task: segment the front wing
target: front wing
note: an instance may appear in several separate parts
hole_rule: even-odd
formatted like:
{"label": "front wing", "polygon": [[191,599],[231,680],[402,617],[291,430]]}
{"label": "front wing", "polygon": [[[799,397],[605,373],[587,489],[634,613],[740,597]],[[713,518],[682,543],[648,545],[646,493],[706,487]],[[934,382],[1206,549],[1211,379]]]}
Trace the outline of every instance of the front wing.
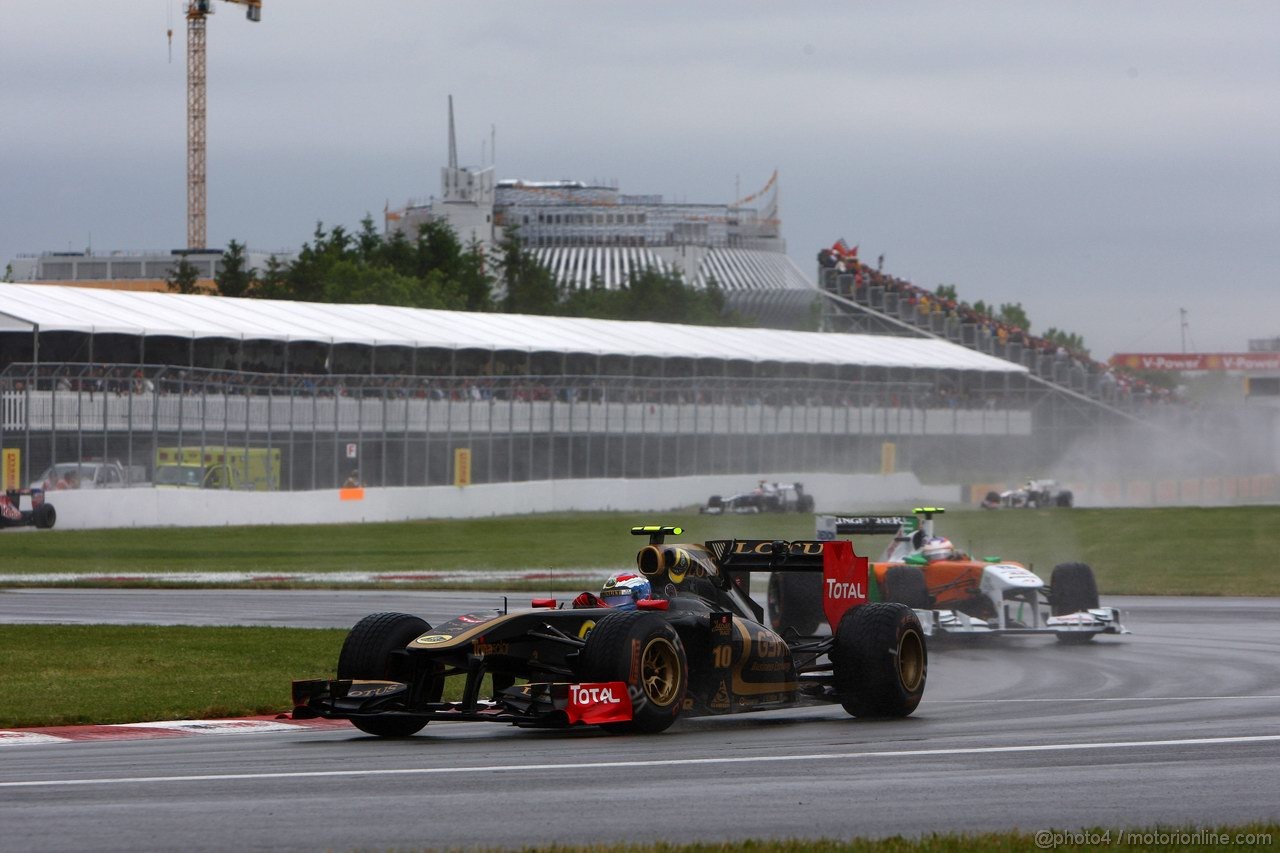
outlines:
{"label": "front wing", "polygon": [[554,728],[582,724],[594,725],[631,721],[633,709],[626,685],[622,682],[590,683],[529,683],[507,687],[493,700],[438,701],[404,711],[410,697],[411,687],[401,682],[345,679],[294,681],[292,688],[295,719],[325,718],[334,719],[409,717],[427,721],[443,720],[500,722],[519,726]]}
{"label": "front wing", "polygon": [[1039,625],[1007,625],[1001,628],[996,621],[976,618],[955,610],[915,610],[927,637],[955,636],[960,637],[1008,635],[1044,635],[1127,634],[1131,632],[1122,625],[1119,609],[1111,607],[1100,607],[1076,613],[1049,617]]}

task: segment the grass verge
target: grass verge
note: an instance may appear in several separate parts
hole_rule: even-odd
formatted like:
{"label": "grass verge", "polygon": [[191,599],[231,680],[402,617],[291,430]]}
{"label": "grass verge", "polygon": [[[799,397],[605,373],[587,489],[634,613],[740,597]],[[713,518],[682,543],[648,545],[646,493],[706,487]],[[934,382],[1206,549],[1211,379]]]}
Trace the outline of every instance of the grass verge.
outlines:
{"label": "grass verge", "polygon": [[1049,836],[1020,832],[933,834],[917,838],[894,837],[883,839],[754,840],[683,844],[665,843],[610,845],[554,845],[523,848],[522,853],[968,853],[975,850],[1011,853],[1041,849],[1061,850],[1172,851],[1200,851],[1222,847],[1275,849],[1271,846],[1280,836],[1280,823],[1261,822],[1211,827],[1178,826],[1154,826],[1119,829],[1100,827],[1077,830],[1045,830]]}
{"label": "grass verge", "polygon": [[122,723],[161,720],[217,718],[274,713],[290,710],[289,686],[292,679],[332,677],[346,631],[262,627],[220,628],[121,626],[0,625],[0,670],[6,683],[0,694],[0,727],[16,727]]}
{"label": "grass verge", "polygon": [[[631,525],[662,522],[686,527],[685,542],[730,537],[799,539],[814,537],[814,519],[808,515],[703,516],[687,511],[663,513],[577,513],[377,524],[82,531],[56,531],[5,536],[5,574],[84,572],[114,574],[185,571],[320,572],[352,571],[390,573],[474,569],[624,568],[644,540],[628,535]],[[956,511],[940,518],[937,529],[969,552],[1020,561],[1047,575],[1057,562],[1083,561],[1093,565],[1103,594],[1280,595],[1280,574],[1271,570],[1275,529],[1280,526],[1280,506],[1225,508],[1112,509]],[[867,537],[854,542],[858,552],[877,558],[885,538]],[[471,585],[436,582],[430,588]]]}

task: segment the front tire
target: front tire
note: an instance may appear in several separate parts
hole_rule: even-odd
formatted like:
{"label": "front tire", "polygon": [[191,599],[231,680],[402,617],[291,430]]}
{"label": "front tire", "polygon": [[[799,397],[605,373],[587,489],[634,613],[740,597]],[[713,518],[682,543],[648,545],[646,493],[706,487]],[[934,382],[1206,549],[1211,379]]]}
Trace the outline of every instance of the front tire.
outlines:
{"label": "front tire", "polygon": [[884,589],[884,601],[904,604],[913,609],[927,609],[931,607],[932,601],[923,571],[913,566],[892,566],[885,572]]}
{"label": "front tire", "polygon": [[630,722],[605,724],[602,728],[615,733],[639,732],[647,734],[661,732],[673,724],[682,709],[688,687],[688,663],[683,645],[678,635],[668,622],[656,614],[642,611],[625,611],[604,616],[593,628],[582,651],[579,672],[584,682],[625,682],[631,700],[633,718]]}
{"label": "front tire", "polygon": [[1099,607],[1099,598],[1095,578],[1090,566],[1083,563],[1066,563],[1055,566],[1050,579],[1051,609],[1054,616],[1066,615]]}
{"label": "front tire", "polygon": [[1061,508],[1071,508],[1073,505],[1073,493],[1065,489],[1056,496],[1056,505]]}
{"label": "front tire", "polygon": [[770,575],[767,592],[767,601],[770,624],[775,633],[782,634],[792,627],[800,636],[813,636],[824,618],[822,602],[822,576],[815,573],[783,572],[774,572]]}
{"label": "front tire", "polygon": [[[396,654],[416,638],[430,631],[430,625],[421,618],[404,613],[384,612],[369,615],[360,620],[349,633],[340,652],[337,670],[338,679],[386,680],[407,683],[410,677],[403,655]],[[421,730],[429,721],[407,717],[387,716],[383,717],[351,718],[352,724],[366,733],[382,737],[407,737]]]}
{"label": "front tire", "polygon": [[895,603],[875,603],[853,608],[844,615],[837,629],[831,656],[834,685],[842,705],[853,717],[906,717],[916,709],[922,697],[927,676],[927,647],[922,627],[914,612],[907,606]]}
{"label": "front tire", "polygon": [[[1067,615],[1099,607],[1099,599],[1095,578],[1090,566],[1083,563],[1065,563],[1055,566],[1050,579],[1050,590],[1051,612],[1053,616]],[[1058,634],[1057,639],[1064,644],[1082,644],[1090,642],[1095,637],[1093,633],[1072,632]]]}

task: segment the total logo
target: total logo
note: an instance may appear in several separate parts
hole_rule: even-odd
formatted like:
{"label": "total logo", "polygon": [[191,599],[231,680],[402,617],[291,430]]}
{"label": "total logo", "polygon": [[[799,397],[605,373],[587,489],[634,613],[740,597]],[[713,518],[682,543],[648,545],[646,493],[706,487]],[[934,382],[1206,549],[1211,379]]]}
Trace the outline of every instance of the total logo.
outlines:
{"label": "total logo", "polygon": [[866,599],[866,592],[863,584],[855,582],[843,582],[833,579],[826,579],[826,596],[831,599],[839,600],[850,599]]}
{"label": "total logo", "polygon": [[570,685],[571,699],[573,703],[578,705],[601,704],[621,704],[621,700],[615,693],[611,686]]}

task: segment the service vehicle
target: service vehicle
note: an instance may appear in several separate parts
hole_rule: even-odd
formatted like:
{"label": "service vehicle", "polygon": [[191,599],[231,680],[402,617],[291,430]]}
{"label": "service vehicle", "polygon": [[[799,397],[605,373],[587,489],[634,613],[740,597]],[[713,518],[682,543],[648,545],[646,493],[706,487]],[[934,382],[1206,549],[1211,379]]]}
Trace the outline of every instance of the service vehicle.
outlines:
{"label": "service vehicle", "polygon": [[[21,527],[31,526],[40,529],[50,529],[54,527],[57,516],[53,505],[46,502],[43,488],[9,489],[0,494],[0,528]],[[25,510],[21,506],[23,496],[29,497],[30,508]]]}
{"label": "service vehicle", "polygon": [[55,463],[45,470],[30,484],[30,488],[48,491],[61,490],[125,488],[129,486],[146,485],[145,466],[127,466],[118,460],[92,458],[74,462]]}
{"label": "service vehicle", "polygon": [[157,487],[166,487],[271,491],[281,487],[281,452],[279,448],[254,448],[209,446],[161,447],[155,450],[154,482]]}
{"label": "service vehicle", "polygon": [[[1100,634],[1126,634],[1117,608],[1100,606],[1096,582],[1090,565],[1074,561],[1056,565],[1047,584],[1025,565],[994,556],[974,557],[959,551],[949,540],[935,535],[933,517],[946,511],[941,507],[919,507],[912,516],[878,515],[817,516],[817,539],[836,542],[839,535],[894,535],[880,559],[871,563],[869,600],[901,603],[913,608],[928,636],[962,636],[1026,634],[1054,635],[1063,643],[1085,643]],[[802,633],[814,630],[820,620],[819,589],[809,579],[775,572],[769,579],[768,598],[772,626],[776,632],[793,626]]]}
{"label": "service vehicle", "polygon": [[1074,495],[1070,490],[1061,486],[1056,480],[1046,479],[1031,479],[1019,488],[1000,492],[988,491],[980,505],[987,509],[1010,508],[1027,508],[1032,509],[1054,507],[1071,508],[1074,503]]}
{"label": "service vehicle", "polygon": [[[904,717],[915,711],[924,691],[927,669],[927,643],[917,616],[904,604],[866,603],[868,561],[856,557],[849,542],[714,539],[701,544],[670,544],[665,537],[683,532],[678,527],[645,526],[631,531],[650,539],[637,555],[636,574],[653,593],[626,610],[586,591],[567,607],[553,599],[536,600],[526,609],[499,608],[465,614],[434,627],[415,615],[382,612],[365,617],[349,632],[339,656],[336,680],[293,681],[294,718],[346,718],[364,732],[385,737],[409,736],[435,720],[491,721],[525,727],[561,727],[592,723],[613,732],[659,733],[681,716],[720,715],[814,704],[839,704],[854,717]],[[821,582],[823,614],[832,631],[827,637],[775,632],[764,624],[763,608],[746,594],[752,572],[809,574]],[[462,682],[461,699],[444,699],[445,684],[452,678]]]}
{"label": "service vehicle", "polygon": [[778,483],[761,480],[756,487],[748,491],[726,497],[719,495],[712,495],[705,504],[698,509],[703,514],[782,512],[796,512],[805,513],[814,511],[815,504],[813,496],[806,493],[802,483]]}

